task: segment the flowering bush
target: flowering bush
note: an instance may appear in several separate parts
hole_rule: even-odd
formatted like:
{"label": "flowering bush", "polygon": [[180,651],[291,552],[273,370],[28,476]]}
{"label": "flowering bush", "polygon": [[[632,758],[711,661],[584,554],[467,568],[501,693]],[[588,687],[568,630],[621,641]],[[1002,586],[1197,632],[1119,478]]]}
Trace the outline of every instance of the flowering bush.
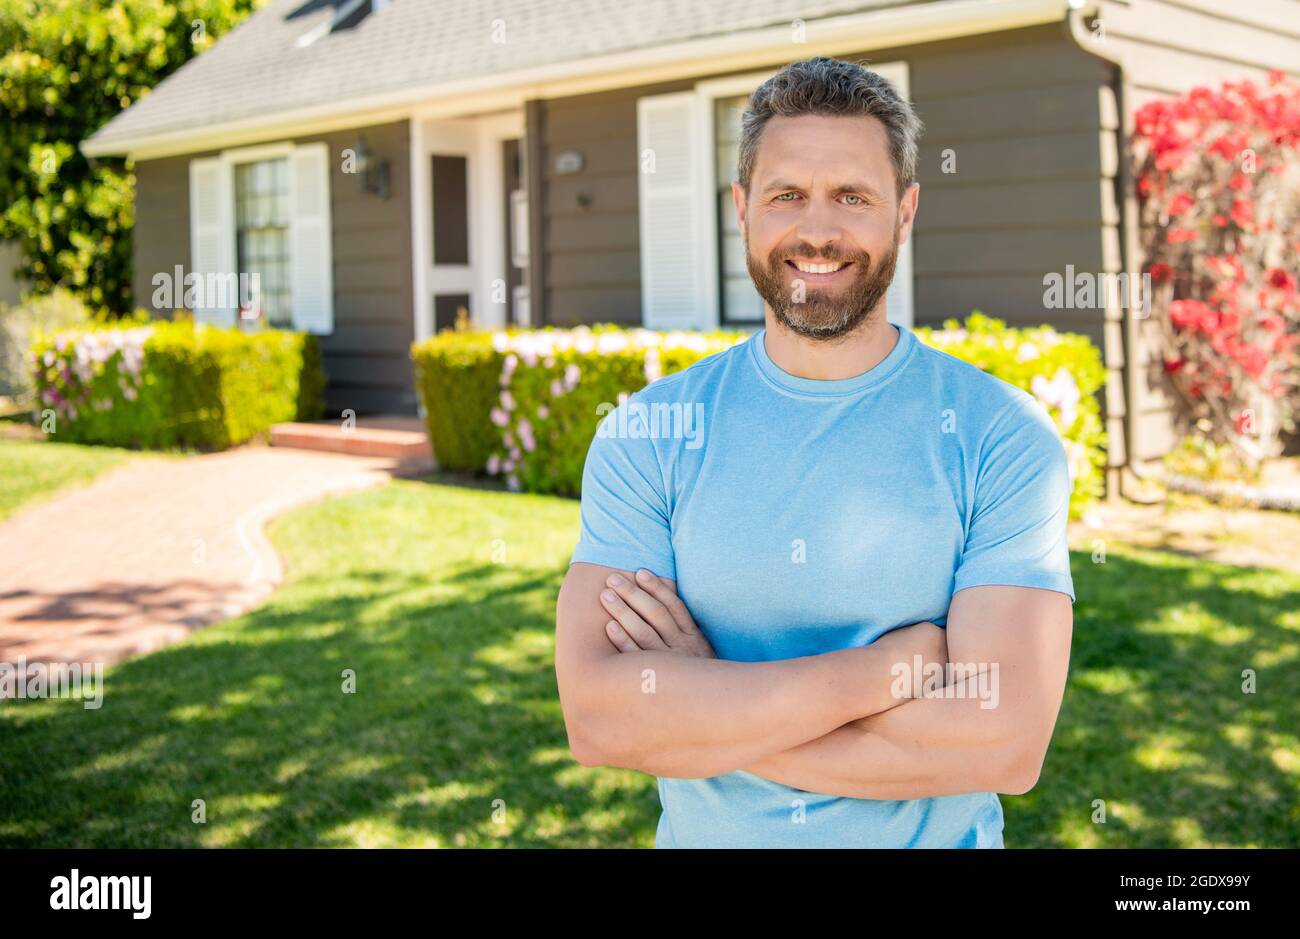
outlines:
{"label": "flowering bush", "polygon": [[1294,429],[1300,383],[1295,346],[1300,342],[1300,244],[1295,223],[1300,211],[1300,85],[1275,72],[1263,90],[1250,81],[1224,84],[1218,91],[1198,87],[1178,99],[1153,101],[1136,112],[1134,140],[1143,241],[1154,294],[1152,306],[1164,370],[1184,402],[1190,422],[1207,422],[1212,440],[1234,447],[1249,465],[1281,452],[1281,432]]}
{"label": "flowering bush", "polygon": [[269,330],[253,333],[195,325],[190,320],[150,322],[139,318],[114,326],[60,331],[38,337],[31,352],[36,394],[35,417],[45,431],[71,441],[154,448],[187,447],[218,449],[244,442],[277,422],[319,416],[324,380],[317,342],[307,334]]}
{"label": "flowering bush", "polygon": [[1102,495],[1104,488],[1105,436],[1096,392],[1103,386],[1106,375],[1100,352],[1085,336],[1058,332],[1049,326],[1017,329],[975,310],[963,325],[953,318],[945,321],[941,330],[919,327],[913,330],[919,339],[928,345],[970,363],[991,374],[1032,394],[1052,417],[1067,454],[1072,485],[1071,517],[1078,517],[1084,507]]}
{"label": "flowering bush", "polygon": [[[668,332],[602,326],[530,331],[445,332],[412,347],[419,387],[426,410],[435,455],[443,468],[485,472],[503,477],[509,489],[575,495],[579,493],[584,459],[600,418],[625,395],[746,338],[743,332]],[[1049,328],[1018,330],[975,312],[963,327],[950,320],[943,330],[915,329],[918,339],[974,364],[1035,395],[1054,417],[1071,458],[1075,508],[1100,494],[1104,461],[1099,406],[1094,394],[1105,378],[1099,352],[1084,337],[1057,333]]]}
{"label": "flowering bush", "polygon": [[445,332],[412,347],[418,385],[426,411],[434,454],[443,468],[499,474],[512,490],[574,495],[579,493],[584,460],[601,414],[620,399],[663,375],[682,370],[707,355],[726,348],[746,337],[743,332],[658,332],[604,325],[571,329],[511,330],[494,332]]}

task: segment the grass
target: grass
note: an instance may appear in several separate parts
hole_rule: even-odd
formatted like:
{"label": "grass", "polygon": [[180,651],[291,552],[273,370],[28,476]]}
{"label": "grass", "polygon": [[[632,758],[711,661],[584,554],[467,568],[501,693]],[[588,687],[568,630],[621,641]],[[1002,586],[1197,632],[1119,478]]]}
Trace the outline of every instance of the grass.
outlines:
{"label": "grass", "polygon": [[[575,501],[401,481],[376,490],[300,509],[273,524],[271,536],[287,560],[287,582],[265,607],[109,671],[103,708],[90,711],[68,700],[9,702],[0,706],[0,845],[91,846],[651,846],[658,810],[654,781],[636,772],[580,767],[568,754],[553,672],[553,604],[578,527]],[[1107,846],[1295,845],[1300,839],[1300,709],[1293,688],[1300,648],[1300,576],[1216,566],[1174,555],[1116,549],[1112,544],[1103,565],[1076,554],[1076,627],[1070,686],[1040,784],[1024,797],[1004,797],[1007,846]],[[1241,693],[1243,668],[1256,670],[1257,694]],[[1106,824],[1094,824],[1095,799],[1105,802]],[[206,822],[192,822],[196,800],[203,800]],[[350,669],[356,693],[340,690]]]}
{"label": "grass", "polygon": [[18,510],[48,498],[59,491],[88,482],[101,473],[131,458],[130,451],[113,448],[30,440],[0,440],[0,520],[6,519]]}

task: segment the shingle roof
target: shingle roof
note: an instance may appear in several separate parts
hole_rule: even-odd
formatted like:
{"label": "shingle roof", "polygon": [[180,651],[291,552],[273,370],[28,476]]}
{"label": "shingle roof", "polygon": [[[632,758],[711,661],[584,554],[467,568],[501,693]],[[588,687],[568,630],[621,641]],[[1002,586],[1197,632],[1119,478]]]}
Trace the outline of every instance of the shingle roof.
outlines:
{"label": "shingle roof", "polygon": [[[99,147],[152,134],[173,132],[423,86],[562,63],[574,60],[785,23],[918,2],[914,0],[827,0],[798,5],[784,0],[489,0],[393,0],[352,27],[336,31],[300,48],[299,38],[331,20],[346,0],[273,0],[229,34],[160,83],[151,93],[109,121],[89,139]],[[505,43],[493,42],[494,31],[504,29]]]}

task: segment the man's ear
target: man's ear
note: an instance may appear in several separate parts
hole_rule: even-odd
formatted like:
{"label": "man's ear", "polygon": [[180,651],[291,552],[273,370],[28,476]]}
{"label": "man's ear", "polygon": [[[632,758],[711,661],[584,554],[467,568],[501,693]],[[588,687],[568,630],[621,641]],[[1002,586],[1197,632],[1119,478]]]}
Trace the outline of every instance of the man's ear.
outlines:
{"label": "man's ear", "polygon": [[898,230],[896,234],[896,243],[900,247],[907,241],[913,228],[915,219],[919,206],[919,183],[913,183],[904,193],[900,200]]}
{"label": "man's ear", "polygon": [[747,198],[744,190],[738,181],[732,181],[732,189],[733,203],[736,213],[739,230],[743,238],[746,234],[745,229],[747,218]]}

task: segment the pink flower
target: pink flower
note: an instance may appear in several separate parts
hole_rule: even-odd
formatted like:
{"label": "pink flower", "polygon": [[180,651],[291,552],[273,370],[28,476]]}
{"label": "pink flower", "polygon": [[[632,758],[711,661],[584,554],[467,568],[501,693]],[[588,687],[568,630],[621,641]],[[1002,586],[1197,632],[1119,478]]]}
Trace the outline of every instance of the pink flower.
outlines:
{"label": "pink flower", "polygon": [[579,382],[581,375],[581,370],[577,364],[569,364],[566,368],[564,374],[564,383],[567,390],[572,390]]}
{"label": "pink flower", "polygon": [[499,474],[501,462],[499,456],[494,452],[488,459],[486,466],[487,472],[491,475],[495,475]]}
{"label": "pink flower", "polygon": [[566,392],[560,381],[558,379],[551,382],[550,388],[552,396],[556,398],[560,397]]}
{"label": "pink flower", "polygon": [[520,491],[521,486],[518,477],[512,473],[507,478],[507,486],[510,491],[515,492]]}
{"label": "pink flower", "polygon": [[544,420],[549,417],[549,407],[542,405],[537,408],[537,414],[538,418]]}
{"label": "pink flower", "polygon": [[517,428],[523,449],[527,452],[533,452],[536,446],[532,428],[528,420],[521,420]]}
{"label": "pink flower", "polygon": [[513,411],[515,408],[515,403],[513,397],[508,390],[502,390],[500,394],[500,402],[503,409],[507,411]]}
{"label": "pink flower", "polygon": [[490,418],[493,423],[500,427],[506,426],[509,420],[507,413],[499,408],[493,408],[490,413]]}

